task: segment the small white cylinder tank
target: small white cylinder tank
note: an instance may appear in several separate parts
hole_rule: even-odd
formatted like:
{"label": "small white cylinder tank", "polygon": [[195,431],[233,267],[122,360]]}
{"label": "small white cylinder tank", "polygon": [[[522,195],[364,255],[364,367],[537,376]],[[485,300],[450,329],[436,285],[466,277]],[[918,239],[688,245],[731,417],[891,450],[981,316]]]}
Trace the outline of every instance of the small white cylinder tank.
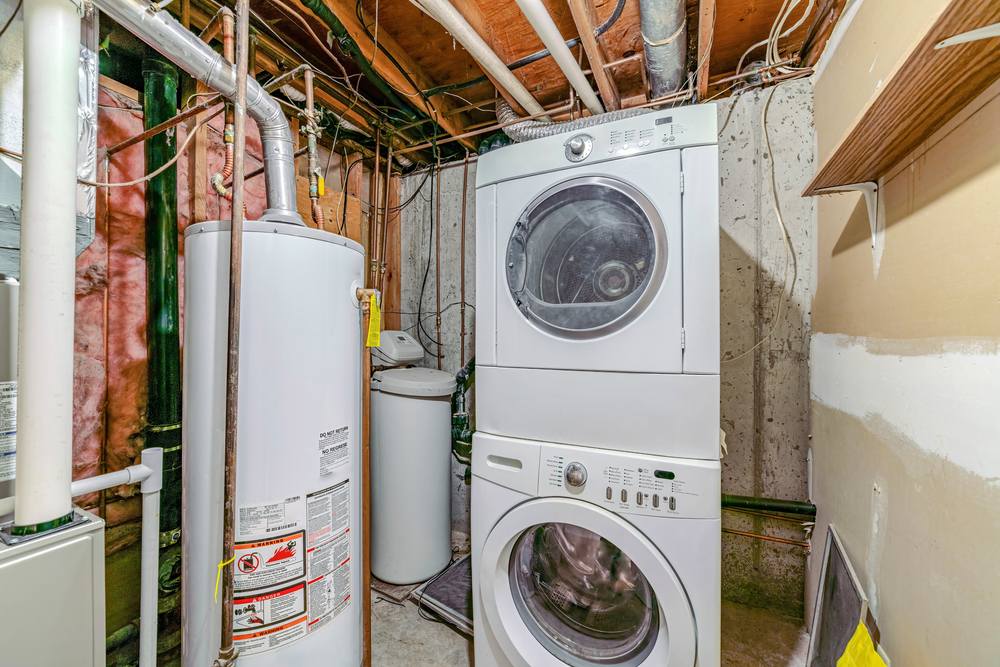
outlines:
{"label": "small white cylinder tank", "polygon": [[422,368],[382,370],[372,377],[371,422],[371,571],[374,576],[389,583],[402,585],[424,581],[444,569],[451,560],[451,511],[450,488],[451,460],[451,395],[457,386],[453,375],[440,371]]}
{"label": "small white cylinder tank", "polygon": [[[358,667],[361,662],[360,313],[354,289],[362,283],[363,251],[357,243],[329,233],[280,223],[246,222],[244,229],[241,301],[234,632],[240,665],[256,667],[321,664],[333,667]],[[228,221],[192,225],[185,232],[183,507],[183,666],[206,667],[218,656],[221,628],[221,598],[215,599],[216,576],[222,555],[223,479],[230,225]]]}

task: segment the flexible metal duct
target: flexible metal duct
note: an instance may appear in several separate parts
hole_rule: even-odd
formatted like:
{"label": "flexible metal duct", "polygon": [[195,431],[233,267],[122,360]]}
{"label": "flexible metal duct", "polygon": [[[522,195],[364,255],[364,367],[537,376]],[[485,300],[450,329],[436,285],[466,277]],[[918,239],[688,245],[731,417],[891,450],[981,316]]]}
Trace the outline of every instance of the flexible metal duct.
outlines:
{"label": "flexible metal duct", "polygon": [[[104,12],[143,41],[200,81],[229,99],[236,98],[236,68],[193,33],[186,29],[166,11],[158,11],[156,5],[150,5],[138,0],[96,0],[95,4]],[[295,188],[296,184],[293,139],[289,125],[279,105],[251,76],[247,88],[247,113],[257,124],[262,142],[267,205],[261,219],[305,226],[297,210]]]}
{"label": "flexible metal duct", "polygon": [[[572,132],[586,128],[650,112],[651,109],[635,108],[637,109],[624,109],[593,116],[588,116],[572,121],[557,123],[547,123],[536,121],[525,121],[504,127],[504,132],[512,139],[517,142],[522,142],[549,136]],[[501,100],[496,103],[497,120],[501,124],[515,121],[520,117],[505,101]]]}
{"label": "flexible metal duct", "polygon": [[652,99],[657,99],[677,91],[684,82],[687,44],[685,0],[639,0],[641,28],[647,73],[649,78]]}

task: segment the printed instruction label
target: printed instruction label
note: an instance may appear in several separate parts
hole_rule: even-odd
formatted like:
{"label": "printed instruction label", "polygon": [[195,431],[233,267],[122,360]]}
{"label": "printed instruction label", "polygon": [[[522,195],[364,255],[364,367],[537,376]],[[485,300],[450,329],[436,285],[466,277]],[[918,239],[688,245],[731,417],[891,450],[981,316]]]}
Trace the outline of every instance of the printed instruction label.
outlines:
{"label": "printed instruction label", "polygon": [[242,538],[267,536],[299,528],[303,510],[303,499],[300,494],[280,501],[247,505],[240,505],[238,513],[238,537]]}
{"label": "printed instruction label", "polygon": [[305,566],[304,531],[298,531],[290,534],[259,541],[236,542],[235,547],[236,566],[234,574],[234,587],[236,591],[251,591],[292,582],[305,576]]}
{"label": "printed instruction label", "polygon": [[15,478],[16,470],[16,441],[17,421],[16,417],[17,401],[17,381],[0,382],[0,483]]}
{"label": "printed instruction label", "polygon": [[338,484],[308,495],[309,536],[308,541],[308,623],[310,632],[316,631],[334,619],[350,605],[350,591],[351,585],[349,497],[350,488],[349,479]]}
{"label": "printed instruction label", "polygon": [[320,476],[327,475],[335,469],[349,462],[349,428],[346,426],[319,434]]}
{"label": "printed instruction label", "polygon": [[286,588],[256,596],[245,596],[234,598],[233,617],[233,639],[242,656],[264,652],[287,644],[306,635],[308,628],[306,612],[306,586],[304,582],[299,582]]}

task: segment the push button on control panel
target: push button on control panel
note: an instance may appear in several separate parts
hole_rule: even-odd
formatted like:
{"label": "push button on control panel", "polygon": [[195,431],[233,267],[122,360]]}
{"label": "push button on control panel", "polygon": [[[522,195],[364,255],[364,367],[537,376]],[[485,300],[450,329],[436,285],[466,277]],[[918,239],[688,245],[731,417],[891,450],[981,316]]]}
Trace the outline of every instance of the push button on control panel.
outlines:
{"label": "push button on control panel", "polygon": [[659,495],[654,493],[653,497],[652,504],[654,508],[659,508]]}
{"label": "push button on control panel", "polygon": [[636,497],[636,504],[640,506],[643,504],[643,496],[642,492],[637,492]]}
{"label": "push button on control panel", "polygon": [[606,492],[606,499],[610,501],[611,499],[612,501],[613,493],[612,488],[608,485]]}
{"label": "push button on control panel", "polygon": [[675,497],[671,496],[669,499],[669,509],[672,510],[676,510],[676,501]]}
{"label": "push button on control panel", "polygon": [[626,503],[628,502],[628,494],[626,489],[622,489],[621,494],[621,502]]}

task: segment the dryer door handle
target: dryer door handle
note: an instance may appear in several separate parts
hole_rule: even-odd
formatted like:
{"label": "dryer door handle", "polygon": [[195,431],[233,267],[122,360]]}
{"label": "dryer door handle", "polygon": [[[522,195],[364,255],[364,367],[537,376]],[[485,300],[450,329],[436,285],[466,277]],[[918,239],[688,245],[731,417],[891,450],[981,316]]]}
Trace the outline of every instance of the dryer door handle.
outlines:
{"label": "dryer door handle", "polygon": [[519,223],[508,244],[506,271],[508,284],[512,292],[518,295],[524,290],[526,275],[526,237],[524,225]]}

